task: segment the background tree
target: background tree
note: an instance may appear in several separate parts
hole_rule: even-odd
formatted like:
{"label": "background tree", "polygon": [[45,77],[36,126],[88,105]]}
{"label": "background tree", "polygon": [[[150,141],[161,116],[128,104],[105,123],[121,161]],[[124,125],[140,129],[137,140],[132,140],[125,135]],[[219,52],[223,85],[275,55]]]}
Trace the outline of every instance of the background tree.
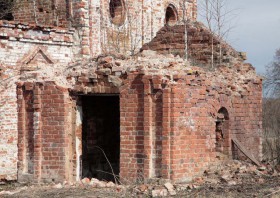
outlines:
{"label": "background tree", "polygon": [[266,93],[265,94],[270,97],[272,96],[273,97],[279,98],[280,96],[280,49],[277,49],[275,53],[274,59],[266,68],[266,72],[264,84],[264,89],[265,87]]}
{"label": "background tree", "polygon": [[265,160],[266,159],[276,164],[280,164],[280,49],[278,49],[275,54],[274,59],[267,67],[264,83],[265,97],[263,100],[263,121],[264,139],[263,146]]}
{"label": "background tree", "polygon": [[263,149],[264,159],[270,162],[275,165],[280,164],[280,98],[264,98],[263,101],[263,129],[264,133],[263,144]]}

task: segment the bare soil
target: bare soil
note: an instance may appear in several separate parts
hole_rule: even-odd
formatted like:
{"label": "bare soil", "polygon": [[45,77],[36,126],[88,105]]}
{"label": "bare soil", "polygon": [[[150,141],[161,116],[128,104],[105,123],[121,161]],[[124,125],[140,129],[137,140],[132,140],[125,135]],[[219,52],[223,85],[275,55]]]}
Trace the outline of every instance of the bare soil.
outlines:
{"label": "bare soil", "polygon": [[27,185],[16,183],[4,184],[0,185],[0,197],[7,198],[81,198],[113,198],[122,197],[126,198],[131,197],[141,197],[139,198],[151,197],[154,191],[164,192],[167,197],[181,197],[198,198],[202,197],[213,198],[245,198],[249,197],[270,198],[280,198],[280,172],[269,166],[258,167],[245,162],[236,161],[232,161],[217,167],[213,167],[206,170],[204,176],[194,179],[193,183],[183,184],[173,184],[176,194],[177,195],[171,196],[170,194],[164,186],[164,181],[159,180],[147,184],[143,184],[126,186],[114,185],[109,188],[105,188],[97,187],[88,183],[86,184],[82,182],[74,184]]}
{"label": "bare soil", "polygon": [[242,178],[242,183],[237,185],[219,184],[205,184],[201,186],[197,189],[187,192],[182,193],[182,197],[196,197],[219,198],[223,198],[227,197],[238,198],[259,197],[260,198],[267,197],[272,198],[270,197],[276,198],[280,197],[280,176],[269,176],[255,177],[251,175],[244,175]]}
{"label": "bare soil", "polygon": [[[213,184],[209,184],[205,183],[192,189],[187,189],[176,193],[178,194],[172,197],[196,197],[219,198],[230,197],[234,198],[261,197],[271,197],[276,198],[280,197],[280,176],[253,176],[248,174],[242,176],[242,184],[233,185],[229,185],[224,183]],[[76,198],[81,197],[88,198],[92,198],[129,197],[152,197],[151,193],[139,193],[135,191],[135,187],[127,187],[119,191],[117,188],[93,188],[90,186],[80,186],[57,188],[53,188],[49,186],[23,186],[19,184],[15,183],[7,185],[0,186],[0,191],[4,190],[13,192],[20,189],[24,189],[17,193],[10,195],[2,195],[3,198],[72,198]]]}

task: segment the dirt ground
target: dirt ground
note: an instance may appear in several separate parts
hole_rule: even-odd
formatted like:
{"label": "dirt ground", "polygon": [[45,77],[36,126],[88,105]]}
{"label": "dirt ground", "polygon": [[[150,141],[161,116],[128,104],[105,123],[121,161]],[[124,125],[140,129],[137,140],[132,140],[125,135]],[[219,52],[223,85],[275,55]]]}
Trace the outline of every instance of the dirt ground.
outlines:
{"label": "dirt ground", "polygon": [[265,197],[272,198],[280,198],[280,173],[273,169],[266,167],[258,167],[245,163],[241,163],[234,161],[218,168],[216,167],[205,171],[204,176],[195,179],[192,183],[184,184],[172,184],[175,193],[171,196],[172,192],[161,182],[143,184],[126,186],[114,185],[110,187],[101,187],[95,186],[89,183],[65,184],[35,185],[27,185],[16,183],[4,184],[0,185],[0,197],[7,198],[79,198],[77,197],[92,198],[139,197],[160,197],[164,195],[167,197],[187,197],[194,198],[198,197],[217,198],[238,198],[257,197],[261,198]]}
{"label": "dirt ground", "polygon": [[[234,185],[220,184],[216,185],[210,184],[205,184],[201,186],[201,187],[190,192],[185,193],[181,194],[185,197],[197,197],[218,198],[231,197],[235,198],[260,197],[260,198],[267,197],[271,197],[276,198],[280,197],[280,177],[278,176],[266,177],[260,177],[262,178],[256,177],[251,177],[251,175],[243,176],[243,180],[242,184]],[[259,182],[255,180],[259,180],[260,179],[264,181],[260,183]]]}
{"label": "dirt ground", "polygon": [[[248,175],[243,177],[244,182],[241,184],[231,186],[226,184],[204,184],[200,186],[195,189],[187,189],[179,192],[172,197],[203,197],[212,198],[236,197],[240,198],[251,197],[274,197],[272,198],[280,197],[280,176],[264,177],[260,178],[265,180],[263,183],[255,182],[254,179],[260,179],[259,177],[252,178],[252,177]],[[137,194],[131,186],[123,190],[119,190],[112,188],[103,188],[99,189],[90,187],[91,186],[85,187],[67,187],[58,189],[44,186],[19,187],[19,184],[12,184],[8,185],[2,186],[0,188],[2,190],[13,190],[24,189],[17,193],[10,195],[2,195],[3,198],[70,198],[74,198],[83,197],[87,198],[122,197],[152,197],[152,195],[148,193],[146,194]]]}

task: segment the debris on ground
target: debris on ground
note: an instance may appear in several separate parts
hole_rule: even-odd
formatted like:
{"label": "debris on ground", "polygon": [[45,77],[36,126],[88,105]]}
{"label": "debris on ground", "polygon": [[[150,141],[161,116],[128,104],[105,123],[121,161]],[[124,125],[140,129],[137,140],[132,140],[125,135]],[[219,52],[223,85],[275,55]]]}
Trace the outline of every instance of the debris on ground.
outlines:
{"label": "debris on ground", "polygon": [[64,197],[83,197],[87,198],[92,197],[211,197],[252,197],[275,197],[280,196],[280,173],[273,166],[265,165],[258,167],[249,163],[235,160],[231,160],[218,165],[209,167],[204,173],[204,175],[193,179],[192,183],[171,183],[170,181],[159,179],[148,182],[144,184],[126,185],[122,185],[111,182],[103,181],[93,178],[84,178],[80,181],[75,183],[65,182],[56,184],[42,185],[37,184],[31,185],[21,185],[17,183],[13,184],[0,185],[0,197],[37,198],[55,197],[59,198]]}

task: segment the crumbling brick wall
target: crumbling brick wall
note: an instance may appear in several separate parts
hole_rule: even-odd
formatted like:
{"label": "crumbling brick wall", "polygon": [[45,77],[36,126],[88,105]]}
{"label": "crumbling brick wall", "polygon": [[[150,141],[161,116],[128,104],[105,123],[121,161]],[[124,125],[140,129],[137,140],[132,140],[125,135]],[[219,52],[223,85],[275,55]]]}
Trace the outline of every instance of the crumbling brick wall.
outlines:
{"label": "crumbling brick wall", "polygon": [[[180,0],[171,1],[143,1],[121,0],[94,0],[84,1],[80,0],[74,1],[63,0],[55,1],[48,1],[36,0],[34,1],[22,1],[16,2],[15,9],[12,10],[15,22],[28,23],[41,26],[60,27],[74,27],[78,32],[81,45],[81,49],[80,53],[87,57],[96,55],[104,52],[113,51],[132,54],[137,52],[143,44],[149,42],[155,36],[159,29],[165,25],[166,21],[166,11],[169,6],[173,7],[178,19],[175,24],[181,23],[184,18],[183,13],[184,6]],[[186,2],[186,17],[190,20],[196,20],[197,16],[197,5],[196,0]],[[120,4],[117,9],[122,11],[121,22],[116,23],[110,12],[115,8],[109,8]],[[114,5],[114,1],[119,2]]]}
{"label": "crumbling brick wall", "polygon": [[6,83],[10,81],[9,77],[10,73],[13,73],[13,70],[7,70],[8,66],[0,62],[1,70],[1,76],[0,74],[1,82],[1,86],[0,91],[1,89],[0,106],[0,118],[1,122],[0,127],[0,133],[1,137],[0,142],[0,180],[16,180],[17,170],[17,143],[18,145],[17,138],[17,95],[15,89],[15,85],[11,83]]}
{"label": "crumbling brick wall", "polygon": [[[145,43],[149,42],[156,34],[159,29],[165,25],[166,8],[171,4],[176,8],[178,15],[178,23],[182,22],[183,18],[183,6],[179,0],[171,1],[147,1],[117,0],[123,9],[123,19],[121,23],[115,24],[110,13],[110,0],[103,1],[99,0],[89,1],[77,1],[73,2],[73,13],[74,27],[77,27],[81,32],[83,45],[81,52],[86,56],[93,56],[105,52],[115,51],[123,53],[135,53]],[[187,8],[187,18],[191,20],[196,20],[197,14],[196,0],[192,1],[189,1]]]}
{"label": "crumbling brick wall", "polygon": [[[0,110],[1,126],[0,157],[0,179],[38,181],[80,180],[82,145],[82,108],[79,103],[79,95],[100,94],[117,94],[120,98],[120,176],[125,182],[160,177],[181,181],[185,181],[202,172],[206,166],[219,161],[217,157],[215,128],[220,109],[226,108],[229,118],[229,126],[227,138],[227,152],[221,154],[231,158],[233,149],[230,144],[230,138],[235,137],[251,151],[255,157],[260,159],[261,147],[261,82],[250,65],[241,63],[240,54],[223,42],[224,55],[230,62],[229,67],[220,67],[210,71],[194,67],[189,67],[189,63],[170,55],[157,57],[157,53],[149,50],[150,57],[137,57],[137,60],[129,59],[124,55],[115,54],[110,57],[96,56],[105,51],[113,51],[110,45],[110,31],[114,35],[120,33],[121,45],[120,52],[132,51],[132,43],[137,41],[136,49],[146,43],[151,42],[142,49],[153,49],[162,53],[182,54],[184,47],[184,29],[180,22],[183,18],[183,11],[179,1],[118,1],[126,4],[125,9],[134,14],[131,27],[127,23],[128,17],[123,25],[113,23],[110,11],[110,1],[82,0],[73,1],[56,1],[62,15],[57,16],[53,9],[53,1],[42,1],[42,12],[38,11],[38,24],[33,25],[31,1],[22,1],[27,12],[14,12],[15,22],[0,21],[1,101]],[[193,64],[209,64],[210,32],[198,23],[190,22],[188,27],[189,53]],[[161,28],[165,25],[166,9],[171,4],[176,11],[178,22],[177,26]],[[188,2],[187,19],[196,20],[196,0]],[[53,27],[52,24],[66,27],[68,9],[73,29]],[[218,40],[214,39],[216,61]],[[244,157],[239,152],[236,157]],[[123,46],[124,40],[128,46]],[[38,26],[43,24],[48,26]]]}
{"label": "crumbling brick wall", "polygon": [[[232,145],[231,138],[237,138],[257,159],[261,159],[262,153],[261,148],[261,109],[262,101],[261,97],[262,83],[260,79],[249,79],[245,80],[241,92],[239,85],[235,86],[231,86],[231,80],[225,82],[219,78],[217,73],[210,73],[206,74],[193,74],[186,76],[173,77],[177,82],[171,90],[170,97],[172,102],[171,119],[173,122],[173,135],[171,135],[171,149],[170,153],[172,162],[171,170],[173,171],[172,180],[185,180],[194,175],[202,174],[206,166],[214,162],[218,159],[237,158],[242,156],[240,152],[237,156],[232,156],[235,148]],[[229,135],[224,141],[226,146],[230,147],[224,153],[226,158],[221,157],[216,150],[217,143],[215,131],[216,123],[218,112],[221,108],[225,108],[229,113]],[[225,77],[230,79],[229,75],[231,75],[228,68],[224,67],[219,70]],[[250,65],[239,65],[246,71]],[[216,79],[210,81],[209,79]]]}
{"label": "crumbling brick wall", "polygon": [[[219,39],[215,34],[210,32],[202,23],[198,22],[188,22],[187,27],[187,45],[188,57],[191,62],[196,65],[212,65],[211,60],[213,55],[213,65],[222,64],[231,64],[235,62],[246,60],[246,56],[244,53],[238,52],[225,42]],[[185,29],[184,25],[177,25],[172,27],[168,26],[163,27],[158,31],[156,36],[152,40],[151,42],[145,44],[142,48],[142,50],[154,50],[160,53],[167,54],[171,53],[175,55],[179,55],[184,58],[185,54]],[[220,52],[220,45],[221,47],[221,55]]]}
{"label": "crumbling brick wall", "polygon": [[69,139],[70,134],[66,132],[71,125],[69,116],[69,103],[70,105],[68,90],[55,85],[51,82],[45,82],[43,83],[18,83],[17,86],[19,114],[18,131],[19,144],[18,153],[19,160],[18,169],[18,180],[27,182],[36,181],[40,181],[47,182],[69,180],[69,175],[72,171],[68,169],[70,163],[68,150],[67,147],[69,143],[68,137]]}
{"label": "crumbling brick wall", "polygon": [[[96,62],[88,62],[83,64],[82,69],[77,71],[77,65],[73,65],[65,75],[70,82],[74,83],[69,92],[54,84],[42,83],[39,90],[49,90],[49,85],[55,90],[63,90],[63,96],[60,100],[55,92],[41,91],[41,114],[47,116],[40,126],[42,130],[51,130],[51,137],[45,136],[41,138],[43,142],[48,142],[40,149],[49,150],[52,152],[43,152],[39,161],[45,164],[52,164],[52,159],[49,155],[55,157],[57,152],[56,147],[49,143],[56,142],[50,137],[62,138],[69,137],[59,148],[63,160],[55,162],[57,166],[48,165],[48,173],[57,173],[57,177],[52,179],[56,181],[79,178],[79,161],[82,154],[81,145],[82,140],[81,123],[77,122],[76,117],[82,115],[78,112],[79,106],[78,99],[80,95],[103,94],[120,94],[120,176],[123,181],[133,181],[151,178],[160,177],[177,181],[187,181],[200,174],[210,165],[235,157],[245,157],[239,153],[236,153],[231,143],[232,138],[238,139],[257,159],[261,159],[261,106],[262,102],[261,93],[261,79],[257,77],[250,64],[239,63],[233,67],[220,67],[216,70],[211,72],[196,67],[184,68],[178,70],[170,68],[161,73],[159,69],[145,69],[140,66],[136,69],[124,73],[120,61],[113,62],[112,57],[104,58],[100,57]],[[224,152],[217,151],[216,124],[221,109],[226,109],[228,113],[228,129],[224,137]],[[54,120],[58,121],[60,126],[56,131],[48,127],[48,123]],[[45,114],[52,105],[59,105],[51,115]],[[19,86],[20,94],[29,93],[24,86]],[[47,177],[43,175],[44,169],[41,165],[42,176],[34,177],[39,181]],[[35,110],[38,105],[34,100],[33,109]],[[39,114],[33,115],[33,122]],[[55,113],[58,108],[62,114]],[[20,113],[21,121],[25,115]],[[71,163],[67,163],[67,158],[71,159]],[[68,171],[59,171],[63,168]],[[30,85],[25,83],[25,87]]]}
{"label": "crumbling brick wall", "polygon": [[5,62],[5,64],[10,66],[15,70],[25,64],[29,64],[33,59],[39,58],[36,57],[37,53],[33,54],[39,47],[46,56],[50,56],[45,58],[51,60],[52,64],[57,63],[65,64],[71,61],[74,52],[72,48],[73,44],[73,31],[69,30],[61,29],[52,29],[45,27],[41,27],[34,25],[27,25],[20,23],[11,23],[3,21],[0,21],[0,31],[1,37],[0,44],[1,48],[0,60]]}
{"label": "crumbling brick wall", "polygon": [[67,0],[48,0],[50,1],[42,0],[36,0],[32,1],[26,0],[20,0],[22,1],[17,1],[12,12],[13,17],[16,22],[29,23],[44,26],[54,26],[67,27],[69,23],[68,21],[70,18],[69,1]]}
{"label": "crumbling brick wall", "polygon": [[0,21],[0,53],[1,75],[1,89],[0,111],[1,122],[0,125],[2,138],[0,142],[0,154],[1,152],[0,163],[1,168],[0,171],[1,179],[16,180],[17,176],[17,134],[18,130],[17,126],[18,122],[17,111],[17,106],[16,87],[15,82],[21,78],[26,80],[36,78],[36,75],[28,73],[23,73],[26,71],[34,71],[40,69],[44,69],[46,65],[65,64],[71,61],[74,53],[72,46],[73,44],[73,32],[60,29],[52,30],[48,28],[29,25],[25,25],[20,23],[13,23]]}

